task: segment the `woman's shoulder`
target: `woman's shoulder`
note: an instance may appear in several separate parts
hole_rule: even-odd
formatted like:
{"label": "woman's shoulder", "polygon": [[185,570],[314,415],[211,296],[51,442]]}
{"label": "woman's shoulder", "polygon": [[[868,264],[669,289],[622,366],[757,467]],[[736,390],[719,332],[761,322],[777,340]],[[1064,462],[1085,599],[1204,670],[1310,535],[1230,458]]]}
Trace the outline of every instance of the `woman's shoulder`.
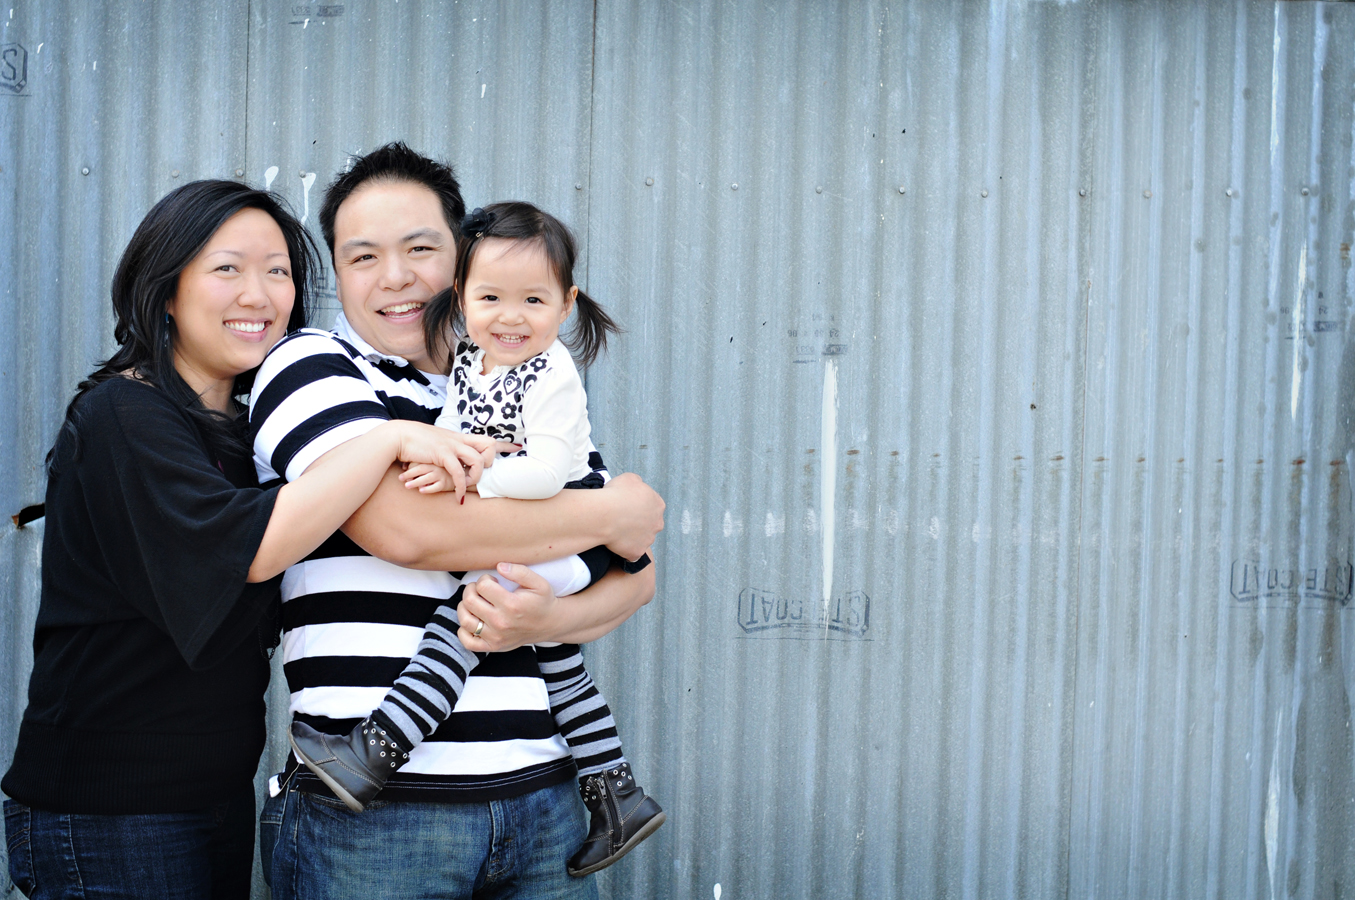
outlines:
{"label": "woman's shoulder", "polygon": [[52,450],[52,472],[58,471],[71,458],[89,461],[93,459],[125,454],[130,444],[162,445],[165,436],[179,430],[187,431],[193,427],[185,411],[179,409],[163,391],[147,380],[120,375],[105,379],[86,390],[75,399],[67,419],[59,431]]}
{"label": "woman's shoulder", "polygon": [[88,434],[99,443],[105,443],[119,434],[144,433],[163,433],[168,430],[183,429],[196,432],[190,416],[163,390],[151,381],[128,374],[109,378],[90,389],[76,401],[75,427],[81,434]]}
{"label": "woman's shoulder", "polygon": [[112,411],[131,409],[176,409],[175,405],[166,393],[152,382],[142,377],[131,374],[123,374],[108,378],[91,388],[79,398],[77,405],[81,412]]}

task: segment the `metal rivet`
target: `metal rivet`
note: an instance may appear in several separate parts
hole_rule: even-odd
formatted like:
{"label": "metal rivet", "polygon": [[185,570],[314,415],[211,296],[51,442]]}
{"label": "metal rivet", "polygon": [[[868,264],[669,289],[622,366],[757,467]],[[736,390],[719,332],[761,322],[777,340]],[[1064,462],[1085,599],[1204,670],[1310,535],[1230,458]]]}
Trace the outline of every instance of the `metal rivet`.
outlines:
{"label": "metal rivet", "polygon": [[1083,189],[1079,189],[1078,193],[1080,197],[1085,197],[1087,193],[1086,189],[1085,188]]}
{"label": "metal rivet", "polygon": [[739,187],[738,183],[732,183],[731,185],[731,189],[736,191],[740,188]]}
{"label": "metal rivet", "polygon": [[308,174],[306,170],[303,169],[298,172],[299,177],[304,178]]}
{"label": "metal rivet", "polygon": [[171,171],[171,177],[175,178],[179,177],[180,171],[181,170],[175,169]]}
{"label": "metal rivet", "polygon": [[1146,199],[1151,198],[1152,194],[1151,190],[1143,190],[1143,197]]}
{"label": "metal rivet", "polygon": [[989,193],[986,189],[982,190],[981,189],[980,195],[981,197],[986,198],[988,197]]}
{"label": "metal rivet", "polygon": [[1232,188],[1225,189],[1225,195],[1230,198],[1233,197],[1235,192]]}
{"label": "metal rivet", "polygon": [[90,169],[87,167],[82,167],[81,174],[86,176],[90,174]]}
{"label": "metal rivet", "polygon": [[245,173],[243,169],[237,168],[235,171],[236,178],[243,177]]}
{"label": "metal rivet", "polygon": [[816,186],[815,190],[817,194],[822,194],[823,190],[822,186]]}
{"label": "metal rivet", "polygon": [[582,184],[577,182],[574,186],[576,190],[582,190],[583,188]]}
{"label": "metal rivet", "polygon": [[653,186],[655,180],[651,177],[647,177],[645,180],[645,184],[648,186]]}
{"label": "metal rivet", "polygon": [[1301,190],[1301,194],[1304,196],[1309,196],[1310,192],[1308,187],[1303,187]]}
{"label": "metal rivet", "polygon": [[905,186],[901,185],[899,186],[898,187],[898,191],[900,195],[905,194]]}

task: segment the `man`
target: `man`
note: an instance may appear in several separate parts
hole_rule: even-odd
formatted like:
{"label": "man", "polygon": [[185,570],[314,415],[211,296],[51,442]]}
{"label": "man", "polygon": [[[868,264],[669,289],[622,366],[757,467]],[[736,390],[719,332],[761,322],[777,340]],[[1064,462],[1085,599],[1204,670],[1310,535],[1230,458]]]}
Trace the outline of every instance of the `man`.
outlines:
{"label": "man", "polygon": [[[523,588],[509,594],[490,578],[467,588],[462,600],[461,642],[472,652],[494,651],[469,674],[458,710],[419,746],[364,813],[352,813],[303,767],[276,776],[260,822],[264,864],[275,897],[551,896],[596,897],[593,880],[568,878],[564,865],[586,834],[570,750],[556,731],[531,641],[589,641],[613,629],[653,595],[652,567],[635,576],[614,571],[580,594],[558,601],[544,580],[521,564],[499,569]],[[394,470],[346,527],[283,577],[284,661],[294,719],[328,734],[345,734],[378,705],[417,647],[426,622],[457,588],[451,571],[540,562],[604,544],[630,559],[642,555],[662,525],[662,501],[636,477],[621,475],[600,491],[565,491],[548,501],[481,500],[472,493],[459,505],[451,493],[424,495],[405,489]],[[330,187],[319,219],[336,271],[341,312],[332,334],[307,331],[280,342],[259,372],[250,403],[256,465],[262,481],[293,479],[335,447],[390,417],[434,421],[445,399],[445,360],[428,356],[421,322],[422,305],[452,282],[462,201],[452,171],[396,142],[356,160]]]}

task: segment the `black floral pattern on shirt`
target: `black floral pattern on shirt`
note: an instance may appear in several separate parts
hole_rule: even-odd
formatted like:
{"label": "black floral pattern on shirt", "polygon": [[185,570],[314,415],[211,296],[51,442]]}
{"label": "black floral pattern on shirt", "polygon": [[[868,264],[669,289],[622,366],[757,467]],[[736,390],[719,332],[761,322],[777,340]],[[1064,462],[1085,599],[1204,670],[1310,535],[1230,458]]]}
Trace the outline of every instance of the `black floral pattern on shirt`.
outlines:
{"label": "black floral pattern on shirt", "polygon": [[[465,432],[486,435],[492,439],[521,444],[522,423],[521,414],[524,396],[539,379],[552,368],[545,352],[496,374],[488,384],[477,387],[473,376],[482,362],[475,360],[480,348],[472,342],[464,340],[459,342],[455,351],[452,382],[456,397],[456,410]],[[526,456],[525,447],[510,455]]]}

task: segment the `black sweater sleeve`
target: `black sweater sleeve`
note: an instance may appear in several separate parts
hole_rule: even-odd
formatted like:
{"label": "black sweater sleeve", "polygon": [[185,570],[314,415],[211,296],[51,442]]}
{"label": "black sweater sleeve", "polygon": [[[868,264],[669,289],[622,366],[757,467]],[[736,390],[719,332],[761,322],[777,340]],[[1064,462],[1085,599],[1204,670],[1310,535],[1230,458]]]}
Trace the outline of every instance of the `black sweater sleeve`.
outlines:
{"label": "black sweater sleeve", "polygon": [[[97,624],[97,618],[143,617],[166,634],[192,670],[210,668],[252,631],[266,605],[277,595],[277,580],[247,585],[246,578],[272,511],[277,492],[234,484],[189,417],[158,388],[119,377],[90,392],[79,404],[79,444],[58,455],[48,518],[57,531],[47,565],[65,555],[71,567],[61,574],[45,572],[45,598],[38,628]],[[68,515],[65,506],[79,502],[85,507],[83,514]]]}

